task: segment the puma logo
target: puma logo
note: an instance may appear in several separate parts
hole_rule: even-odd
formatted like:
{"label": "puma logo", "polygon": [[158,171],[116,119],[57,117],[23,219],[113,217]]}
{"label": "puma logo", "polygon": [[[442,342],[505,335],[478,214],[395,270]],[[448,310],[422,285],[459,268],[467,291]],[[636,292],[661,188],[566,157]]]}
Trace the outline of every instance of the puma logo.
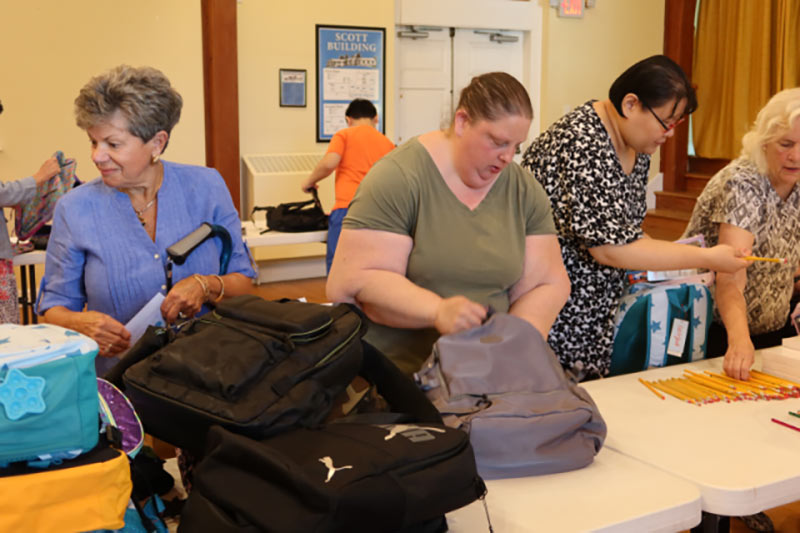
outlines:
{"label": "puma logo", "polygon": [[413,425],[406,425],[398,424],[394,425],[390,425],[378,426],[389,431],[389,434],[383,439],[387,441],[398,435],[408,431],[420,432],[433,431],[441,433],[445,433],[445,430],[440,428],[424,427]]}
{"label": "puma logo", "polygon": [[352,469],[353,467],[352,465],[348,465],[336,468],[333,466],[333,462],[332,457],[326,456],[317,460],[324,464],[328,470],[327,477],[325,483],[329,482],[337,471],[342,470],[348,469]]}

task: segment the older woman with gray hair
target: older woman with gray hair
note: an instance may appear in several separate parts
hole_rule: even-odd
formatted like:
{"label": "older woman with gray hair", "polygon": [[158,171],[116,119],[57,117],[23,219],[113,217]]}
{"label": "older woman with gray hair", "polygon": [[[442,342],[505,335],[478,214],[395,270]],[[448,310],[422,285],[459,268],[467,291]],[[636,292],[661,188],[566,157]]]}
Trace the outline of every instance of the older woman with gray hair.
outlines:
{"label": "older woman with gray hair", "polygon": [[[68,193],[57,205],[47,251],[46,272],[37,308],[47,321],[84,333],[99,343],[101,356],[111,357],[129,348],[130,334],[123,325],[159,292],[166,294],[160,309],[164,318],[171,323],[180,315],[195,316],[206,303],[249,292],[254,274],[249,254],[241,238],[241,223],[223,179],[215,169],[167,162],[161,158],[182,109],[182,98],[160,70],[120,66],[89,80],[75,100],[76,123],[88,133],[93,161],[102,175]],[[219,275],[222,244],[212,238],[196,248],[182,265],[174,265],[174,286],[166,292],[166,249],[206,222],[225,227],[234,240],[227,274]]]}
{"label": "older woman with gray hair", "polygon": [[[793,275],[800,264],[800,169],[800,87],[779,92],[761,109],[752,128],[743,138],[741,155],[720,171],[711,179],[698,199],[685,235],[703,234],[710,245],[726,243],[737,249],[751,249],[755,256],[785,258],[785,262],[756,261],[747,268],[733,273],[717,273],[715,300],[715,320],[711,327],[708,344],[708,356],[725,355],[723,366],[727,374],[738,379],[747,379],[754,360],[754,350],[780,344],[783,328],[789,315],[793,286]],[[800,314],[800,306],[793,314]]]}

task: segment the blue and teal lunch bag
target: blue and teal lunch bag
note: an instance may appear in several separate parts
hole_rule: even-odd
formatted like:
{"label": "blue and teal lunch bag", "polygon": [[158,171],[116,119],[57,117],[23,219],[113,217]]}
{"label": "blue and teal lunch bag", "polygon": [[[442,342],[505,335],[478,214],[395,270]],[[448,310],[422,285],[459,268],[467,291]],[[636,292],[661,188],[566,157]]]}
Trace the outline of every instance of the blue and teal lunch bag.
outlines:
{"label": "blue and teal lunch bag", "polygon": [[98,392],[94,362],[99,348],[95,341],[79,333],[49,324],[21,326],[3,323],[0,327],[0,467],[15,461],[26,461],[34,465],[46,466],[51,462],[73,457],[94,447],[98,441]]}
{"label": "blue and teal lunch bag", "polygon": [[[612,376],[645,370],[649,368],[690,362],[705,358],[708,331],[713,317],[713,298],[707,285],[698,282],[676,283],[643,283],[633,284],[629,289],[629,293],[621,298],[615,317],[615,335],[609,376]],[[681,319],[686,330],[679,354],[667,351],[673,328],[678,327],[675,319]]]}

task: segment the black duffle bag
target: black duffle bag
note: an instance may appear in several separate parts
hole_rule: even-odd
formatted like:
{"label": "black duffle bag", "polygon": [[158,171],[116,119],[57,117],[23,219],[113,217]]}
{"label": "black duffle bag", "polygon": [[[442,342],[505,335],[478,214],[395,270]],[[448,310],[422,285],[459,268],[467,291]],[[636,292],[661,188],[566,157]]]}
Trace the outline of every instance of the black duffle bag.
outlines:
{"label": "black duffle bag", "polygon": [[[125,391],[138,413],[148,434],[195,453],[203,452],[206,432],[214,424],[253,438],[264,438],[290,428],[317,426],[326,418],[337,398],[358,373],[362,365],[362,337],[366,326],[361,315],[347,304],[329,306],[295,301],[267,301],[251,294],[220,301],[214,311],[186,323],[175,336],[166,331],[157,340],[146,337],[131,349],[131,354],[141,360],[125,369],[122,378]],[[131,363],[124,358],[119,366],[126,367]],[[139,344],[146,344],[145,353],[143,357]]]}
{"label": "black duffle bag", "polygon": [[360,375],[374,385],[387,402],[391,412],[352,414],[317,428],[294,429],[266,439],[251,439],[215,426],[209,432],[205,456],[194,471],[193,489],[183,509],[179,531],[206,533],[261,532],[302,533],[368,532],[439,533],[447,531],[446,513],[466,505],[485,495],[486,488],[478,473],[468,435],[462,431],[444,426],[437,411],[411,380],[374,348],[364,342],[364,363]]}
{"label": "black duffle bag", "polygon": [[266,223],[267,229],[261,232],[271,231],[288,232],[302,232],[324,230],[328,229],[328,217],[324,212],[316,189],[310,189],[313,199],[299,202],[282,203],[276,206],[254,207],[251,217],[258,211],[266,211]]}

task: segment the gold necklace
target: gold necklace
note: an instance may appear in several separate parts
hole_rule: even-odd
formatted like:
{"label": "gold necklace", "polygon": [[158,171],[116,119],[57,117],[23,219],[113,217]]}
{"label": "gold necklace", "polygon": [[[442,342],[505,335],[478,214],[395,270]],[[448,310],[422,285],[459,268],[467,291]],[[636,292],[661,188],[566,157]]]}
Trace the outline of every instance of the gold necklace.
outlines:
{"label": "gold necklace", "polygon": [[148,202],[146,204],[143,208],[139,209],[134,208],[135,213],[138,219],[143,227],[146,225],[146,221],[143,215],[147,211],[156,203],[158,196],[157,196],[161,186],[163,183],[163,165],[160,169],[159,179],[159,183],[156,189],[154,197]]}
{"label": "gold necklace", "polygon": [[143,215],[149,208],[153,206],[157,199],[157,193],[156,196],[152,199],[140,210],[133,208],[142,226],[145,226],[146,222]]}

